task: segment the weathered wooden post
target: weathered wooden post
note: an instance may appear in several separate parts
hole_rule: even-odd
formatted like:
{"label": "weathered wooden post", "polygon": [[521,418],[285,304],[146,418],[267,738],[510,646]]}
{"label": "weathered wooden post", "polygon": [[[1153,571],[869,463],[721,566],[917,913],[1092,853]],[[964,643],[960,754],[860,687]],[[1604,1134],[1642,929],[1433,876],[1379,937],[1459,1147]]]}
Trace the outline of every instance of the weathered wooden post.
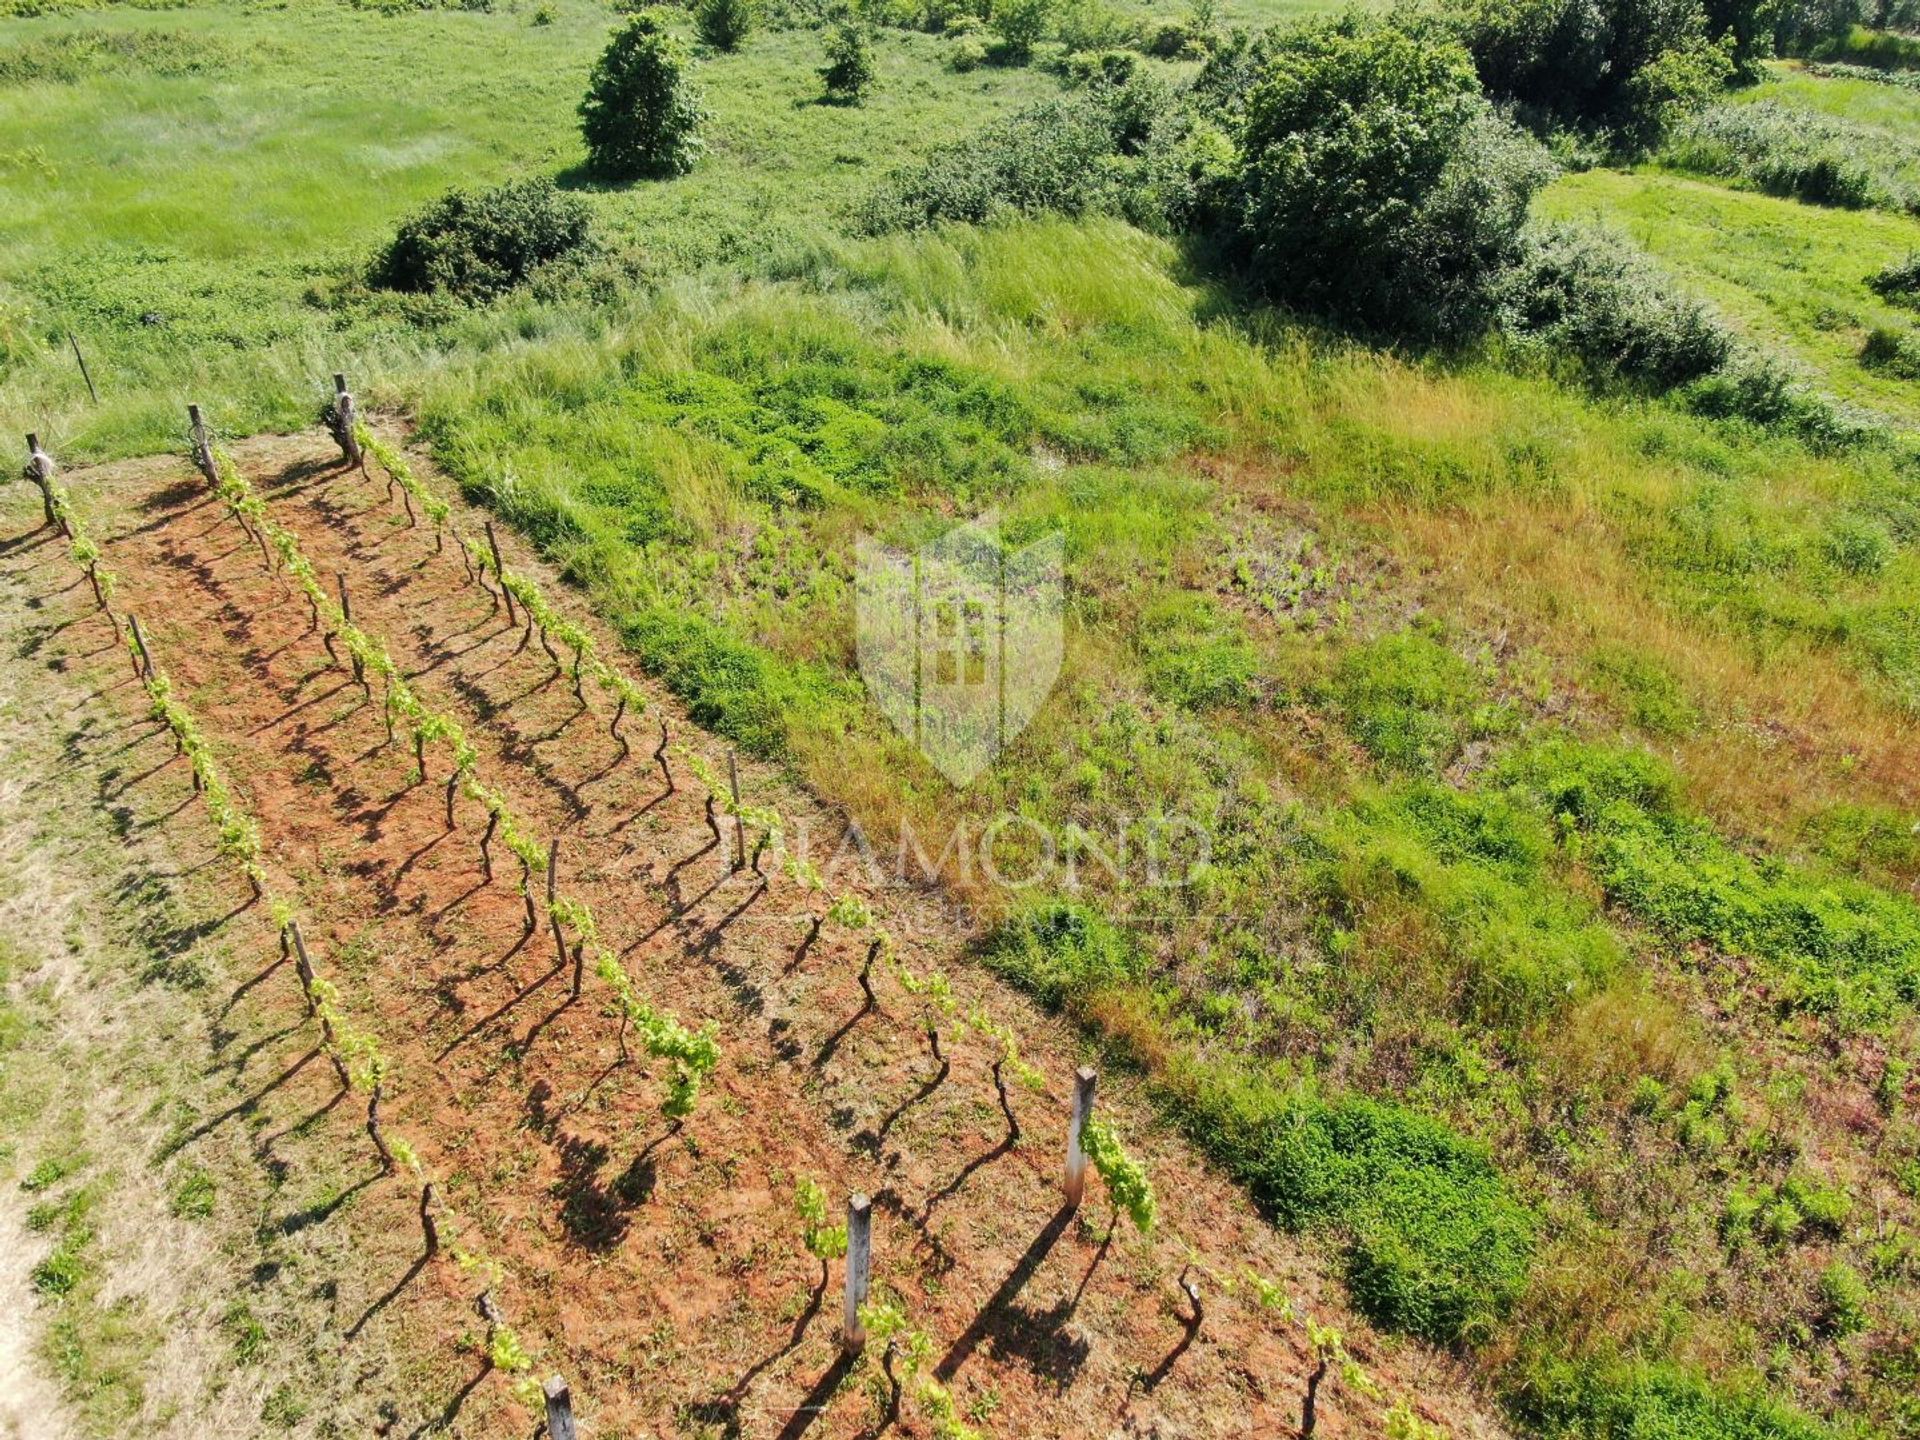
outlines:
{"label": "weathered wooden post", "polygon": [[149,679],[153,677],[155,670],[153,659],[146,643],[137,617],[129,615],[129,622],[134,642],[139,658],[139,670],[142,678]]}
{"label": "weathered wooden post", "polygon": [[1082,1067],[1076,1072],[1073,1105],[1066,1155],[1064,1185],[1066,1204],[1071,1209],[1078,1209],[1084,1194],[1087,1160],[1082,1143],[1083,1130],[1092,1115],[1097,1085],[1097,1073],[1092,1067]]}
{"label": "weathered wooden post", "polygon": [[578,1436],[569,1387],[559,1375],[553,1375],[543,1385],[549,1440],[576,1440]]}
{"label": "weathered wooden post", "polygon": [[220,482],[216,463],[213,456],[209,434],[199,405],[190,403],[188,409],[194,463],[210,486],[217,488]]}
{"label": "weathered wooden post", "polygon": [[29,452],[27,475],[41,491],[46,525],[55,526],[61,523],[53,500],[52,479],[55,471],[54,462],[41,448],[36,433],[28,433],[26,439]]}
{"label": "weathered wooden post", "polygon": [[504,598],[510,625],[516,622],[515,603],[505,581],[504,563],[493,524],[489,518],[484,524],[495,571],[500,583],[501,593]]}
{"label": "weathered wooden post", "polygon": [[288,927],[292,942],[297,972],[300,979],[309,1014],[313,1014],[316,1008],[313,992],[315,974],[306,950],[299,923],[297,919],[289,921]]}
{"label": "weathered wooden post", "polygon": [[334,406],[333,435],[343,452],[344,459],[350,464],[364,467],[364,460],[357,434],[357,413],[354,399],[347,387],[344,373],[336,372],[333,377],[335,389]]}
{"label": "weathered wooden post", "polygon": [[843,1349],[848,1356],[857,1355],[864,1349],[867,1337],[859,1312],[869,1293],[871,1273],[871,1201],[866,1195],[854,1194],[847,1203],[847,1249],[845,1259],[845,1284],[843,1330]]}
{"label": "weathered wooden post", "polygon": [[736,751],[730,747],[728,751],[729,780],[732,801],[735,835],[735,855],[732,869],[738,871],[746,866],[746,849]]}
{"label": "weathered wooden post", "polygon": [[557,835],[551,839],[547,859],[547,909],[552,937],[556,947],[556,967],[564,966],[567,956],[565,938],[557,911],[557,879],[559,840]]}
{"label": "weathered wooden post", "polygon": [[[336,572],[337,588],[342,618],[343,628],[354,626],[350,596],[344,572]],[[364,662],[357,648],[349,640],[349,657],[354,680],[366,690],[370,699],[370,690],[365,679]],[[389,710],[389,740],[391,740],[391,714]]]}

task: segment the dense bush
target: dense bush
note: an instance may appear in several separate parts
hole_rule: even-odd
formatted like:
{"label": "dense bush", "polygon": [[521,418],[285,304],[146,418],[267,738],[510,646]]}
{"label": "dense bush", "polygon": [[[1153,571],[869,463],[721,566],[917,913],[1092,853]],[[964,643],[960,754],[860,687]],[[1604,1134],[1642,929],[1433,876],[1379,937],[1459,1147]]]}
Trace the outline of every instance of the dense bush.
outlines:
{"label": "dense bush", "polygon": [[1670,1365],[1614,1366],[1561,1362],[1536,1366],[1516,1385],[1511,1402],[1517,1416],[1531,1432],[1590,1440],[1772,1440],[1836,1440],[1825,1427],[1757,1393],[1717,1389]]}
{"label": "dense bush", "polygon": [[1514,258],[1530,199],[1551,173],[1543,152],[1496,116],[1480,93],[1469,56],[1453,43],[1381,23],[1351,19],[1301,28],[1277,39],[1246,104],[1235,244],[1252,278],[1267,294],[1370,329],[1422,338],[1455,338],[1475,331],[1492,312],[1496,280]]}
{"label": "dense bush", "polygon": [[440,292],[473,302],[495,296],[527,280],[537,267],[581,249],[589,243],[590,213],[582,199],[560,193],[551,181],[543,178],[510,183],[478,193],[454,190],[402,223],[394,238],[375,262],[371,279],[376,286],[406,292]]}
{"label": "dense bush", "polygon": [[1231,151],[1217,131],[1191,124],[1158,77],[1143,74],[1118,85],[1096,79],[1070,95],[1032,107],[965,138],[934,148],[923,160],[888,175],[861,204],[857,223],[870,234],[953,222],[981,223],[1012,214],[1114,214],[1155,229],[1186,224],[1225,175]]}
{"label": "dense bush", "polygon": [[859,104],[872,87],[877,74],[873,51],[864,29],[850,22],[837,26],[825,45],[825,63],[819,72],[828,98],[836,103]]}
{"label": "dense bush", "polygon": [[1731,45],[1710,41],[1700,0],[1452,0],[1450,11],[1490,96],[1516,105],[1539,125],[1608,131],[1630,146],[1652,145],[1682,113],[1702,102],[1732,74]]}
{"label": "dense bush", "polygon": [[1070,54],[1119,48],[1137,40],[1137,27],[1101,0],[1063,0],[1057,7],[1054,24],[1056,37]]}
{"label": "dense bush", "polygon": [[754,0],[699,0],[693,11],[696,29],[702,41],[718,50],[735,51],[751,32],[756,22]]}
{"label": "dense bush", "polygon": [[1132,938],[1116,924],[1086,906],[1055,901],[1017,913],[994,932],[985,949],[989,962],[1051,1005],[1066,1005],[1089,998],[1105,988],[1136,982],[1144,971],[1144,960]]}
{"label": "dense bush", "polygon": [[1500,325],[1521,348],[1552,357],[1574,356],[1592,373],[1665,390],[1720,369],[1732,351],[1732,334],[1709,306],[1686,292],[1624,237],[1592,226],[1554,225],[1530,233],[1520,259],[1501,286]]}
{"label": "dense bush", "polygon": [[1719,419],[1740,420],[1795,436],[1817,451],[1832,452],[1874,442],[1882,433],[1877,421],[1846,408],[1814,389],[1805,379],[1776,356],[1741,347],[1724,367],[1686,387],[1685,398],[1695,412]]}
{"label": "dense bush", "polygon": [[1743,179],[1766,193],[1836,207],[1914,209],[1920,200],[1901,172],[1920,168],[1920,152],[1877,130],[1766,100],[1749,104],[1714,106],[1693,117],[1678,129],[1662,157],[1674,167],[1702,174]]}
{"label": "dense bush", "polygon": [[1868,280],[1869,285],[1876,293],[1893,302],[1908,305],[1920,304],[1920,253],[1910,253],[1904,260],[1891,263]]}
{"label": "dense bush", "polygon": [[1905,380],[1920,380],[1920,339],[1910,330],[1876,325],[1869,332],[1862,346],[1860,360],[1863,366],[1884,371]]}
{"label": "dense bush", "polygon": [[1805,47],[1806,53],[1816,60],[1842,61],[1884,69],[1920,69],[1920,37],[1874,30],[1862,26],[1834,27]]}
{"label": "dense bush", "polygon": [[1023,61],[1030,58],[1034,48],[1046,35],[1052,22],[1054,0],[1000,0],[993,6],[990,22],[993,31],[999,37],[1003,56],[1010,61]]}
{"label": "dense bush", "polygon": [[1358,1308],[1376,1323],[1447,1345],[1483,1338],[1517,1298],[1525,1283],[1533,1242],[1534,1218],[1510,1192],[1484,1151],[1440,1124],[1392,1103],[1351,1096],[1332,1100],[1309,1093],[1285,1095],[1220,1074],[1203,1073],[1188,1080],[1186,1122],[1250,1190],[1259,1208],[1290,1229],[1333,1224],[1348,1231],[1347,1276]]}
{"label": "dense bush", "polygon": [[596,64],[579,111],[591,169],[602,175],[617,180],[678,175],[690,170],[702,147],[697,133],[706,113],[686,74],[688,61],[682,43],[667,32],[664,22],[650,11],[633,16],[614,38]]}

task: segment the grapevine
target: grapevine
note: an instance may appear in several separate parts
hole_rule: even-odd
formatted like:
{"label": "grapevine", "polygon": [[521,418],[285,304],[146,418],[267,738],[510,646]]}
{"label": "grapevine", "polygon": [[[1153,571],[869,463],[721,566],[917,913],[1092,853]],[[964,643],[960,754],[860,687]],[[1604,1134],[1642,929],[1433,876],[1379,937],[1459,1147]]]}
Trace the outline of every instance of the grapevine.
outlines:
{"label": "grapevine", "polygon": [[669,1013],[654,1009],[639,996],[629,977],[613,953],[602,948],[597,957],[596,972],[614,991],[625,1022],[632,1025],[649,1055],[670,1061],[673,1067],[662,1112],[676,1120],[692,1111],[702,1082],[715,1068],[719,1055],[716,1026],[710,1023],[697,1032],[690,1031]]}
{"label": "grapevine", "polygon": [[1089,1160],[1105,1182],[1116,1208],[1125,1212],[1142,1234],[1151,1233],[1157,1217],[1157,1201],[1144,1166],[1127,1152],[1109,1127],[1097,1120],[1089,1120],[1082,1129],[1081,1142]]}

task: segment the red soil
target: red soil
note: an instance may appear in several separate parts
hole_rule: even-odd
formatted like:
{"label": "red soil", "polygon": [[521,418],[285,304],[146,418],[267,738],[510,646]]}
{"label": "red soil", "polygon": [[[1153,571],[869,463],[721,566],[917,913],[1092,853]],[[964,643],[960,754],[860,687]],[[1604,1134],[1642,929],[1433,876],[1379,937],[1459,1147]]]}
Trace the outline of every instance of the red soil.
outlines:
{"label": "red soil", "polygon": [[[384,643],[427,703],[454,712],[480,750],[480,772],[540,834],[560,836],[563,888],[588,900],[642,994],[691,1023],[718,1021],[723,1059],[692,1117],[677,1129],[659,1115],[664,1077],[641,1056],[624,1064],[608,989],[589,973],[579,1001],[545,931],[526,937],[515,861],[497,846],[495,884],[482,878],[476,807],[462,799],[451,834],[444,820],[446,754],[429,752],[429,782],[409,784],[412,756],[309,629],[307,609],[182,461],[155,458],[68,476],[177,695],[197,716],[260,830],[278,893],[293,898],[317,965],[396,1064],[384,1115],[443,1182],[451,1241],[501,1262],[497,1300],[544,1374],[567,1377],[589,1434],[855,1435],[879,1428],[876,1361],[838,1366],[840,1278],[804,1253],[791,1196],[797,1175],[874,1196],[875,1280],[932,1339],[932,1365],[982,1430],[997,1435],[1269,1436],[1294,1433],[1308,1366],[1301,1330],[1259,1309],[1239,1278],[1250,1268],[1283,1285],[1314,1317],[1339,1324],[1383,1388],[1377,1402],[1331,1384],[1321,1399],[1321,1434],[1375,1433],[1395,1400],[1464,1434],[1493,1429],[1446,1357],[1376,1337],[1341,1312],[1318,1250],[1277,1233],[1115,1076],[1104,1077],[1100,1108],[1150,1166],[1162,1203],[1153,1237],[1116,1229],[1096,1178],[1078,1218],[1062,1211],[1059,1172],[1078,1038],[968,963],[936,896],[896,887],[866,893],[915,969],[945,968],[963,1002],[1013,1026],[1047,1087],[1010,1096],[1021,1136],[1012,1144],[981,1039],[953,1036],[940,1084],[911,1000],[883,968],[868,1011],[856,977],[863,946],[833,928],[796,964],[806,899],[790,882],[735,873],[709,835],[690,775],[668,796],[650,759],[658,718],[717,762],[725,752],[664,697],[626,724],[630,756],[608,736],[609,707],[588,687],[586,706],[424,529],[412,529],[379,484],[336,466],[313,439],[243,444],[238,460],[322,575],[346,574],[356,622]],[[480,1361],[472,1299],[488,1282],[444,1256],[422,1265],[411,1184],[372,1178],[348,1209],[367,1234],[362,1270],[337,1277],[342,1329],[397,1337],[419,1361],[395,1434],[447,1414],[461,1433],[528,1433],[535,1418]],[[306,1055],[290,1079],[324,1109],[335,1086],[304,1025],[290,968],[248,989],[239,1003],[279,1011],[294,1034],[250,1063],[263,1083]],[[745,792],[832,843],[842,828],[771,766],[742,762]],[[145,743],[150,785],[185,789],[185,769],[156,734]],[[357,1100],[339,1099],[328,1123],[363,1148]],[[1205,1320],[1196,1328],[1177,1277],[1198,1261]],[[572,604],[552,575],[510,543],[508,562]],[[93,616],[70,641],[98,653],[106,622]],[[82,614],[89,598],[60,579],[60,604]],[[132,714],[145,702],[129,681],[111,699]],[[898,1429],[931,1433],[910,1399]],[[205,827],[201,811],[186,807],[168,825]],[[606,629],[589,623],[604,655],[620,654]]]}

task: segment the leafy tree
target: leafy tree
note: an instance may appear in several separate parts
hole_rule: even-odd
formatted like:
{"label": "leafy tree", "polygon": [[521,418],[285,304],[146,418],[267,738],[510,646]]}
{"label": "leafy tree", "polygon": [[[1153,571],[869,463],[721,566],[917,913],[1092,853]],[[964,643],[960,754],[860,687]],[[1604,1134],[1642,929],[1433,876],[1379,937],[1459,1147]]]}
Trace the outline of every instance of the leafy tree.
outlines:
{"label": "leafy tree", "polygon": [[1002,52],[1006,59],[1017,62],[1029,59],[1035,46],[1043,39],[1052,21],[1054,0],[1000,0],[994,7],[990,22],[1000,41]]}
{"label": "leafy tree", "polygon": [[754,0],[699,0],[694,12],[696,28],[702,40],[718,50],[731,52],[737,49],[754,27],[756,18]]}
{"label": "leafy tree", "polygon": [[1491,312],[1494,282],[1515,256],[1531,197],[1551,173],[1543,153],[1495,115],[1481,94],[1470,56],[1453,41],[1391,24],[1350,17],[1303,28],[1278,39],[1246,102],[1236,241],[1253,279],[1270,294],[1370,329],[1420,338],[1454,338],[1473,331]]}
{"label": "leafy tree", "polygon": [[825,51],[826,64],[819,71],[829,99],[837,103],[858,104],[873,86],[877,74],[873,50],[863,29],[854,23],[848,22],[840,25],[828,39]]}
{"label": "leafy tree", "polygon": [[525,281],[537,267],[584,246],[589,242],[590,213],[583,200],[560,193],[550,180],[540,178],[510,183],[478,193],[454,189],[403,222],[372,268],[375,285],[406,292],[444,292],[465,300],[485,300]]}
{"label": "leafy tree", "polygon": [[[1708,17],[1699,0],[1451,0],[1453,16],[1489,96],[1518,105],[1536,124],[1608,131],[1630,146],[1651,146],[1679,115],[1705,101],[1733,72],[1736,35],[1719,44],[1709,38]],[[1732,6],[1753,0],[1731,0],[1721,18],[1733,30]]]}
{"label": "leafy tree", "polygon": [[579,112],[591,169],[612,179],[626,179],[675,176],[690,170],[702,147],[697,132],[707,113],[686,74],[688,62],[684,46],[652,11],[633,16],[617,34],[596,64]]}

